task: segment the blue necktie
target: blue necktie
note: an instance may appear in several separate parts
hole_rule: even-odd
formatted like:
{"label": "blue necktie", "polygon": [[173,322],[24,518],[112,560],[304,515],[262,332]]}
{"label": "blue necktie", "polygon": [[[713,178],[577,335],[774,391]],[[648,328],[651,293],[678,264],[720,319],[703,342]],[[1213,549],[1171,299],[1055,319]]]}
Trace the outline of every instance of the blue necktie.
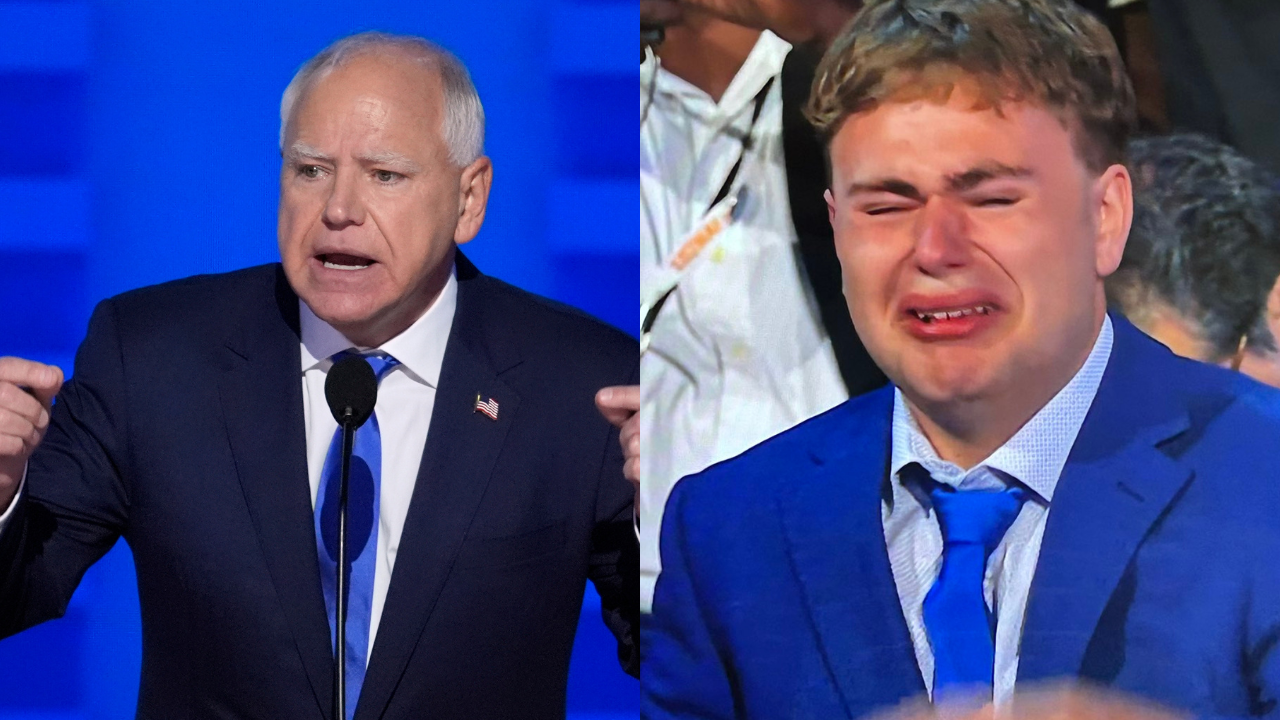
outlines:
{"label": "blue necktie", "polygon": [[[377,416],[375,412],[355,434],[349,474],[347,535],[348,615],[346,630],[346,718],[353,717],[366,669],[376,564],[382,447]],[[336,659],[336,609],[338,510],[340,483],[342,430],[339,426],[328,450],[318,492],[315,519],[322,587],[331,631],[331,644]],[[399,362],[388,356],[365,356],[379,381]],[[333,356],[335,362],[354,352],[346,351]]]}
{"label": "blue necktie", "polygon": [[929,479],[927,483],[943,537],[943,561],[939,576],[923,601],[923,614],[935,661],[933,692],[934,703],[952,699],[972,699],[978,695],[990,700],[993,685],[995,620],[984,598],[984,579],[987,560],[1016,518],[1027,496],[1025,490],[1015,487],[1002,491],[958,491]]}

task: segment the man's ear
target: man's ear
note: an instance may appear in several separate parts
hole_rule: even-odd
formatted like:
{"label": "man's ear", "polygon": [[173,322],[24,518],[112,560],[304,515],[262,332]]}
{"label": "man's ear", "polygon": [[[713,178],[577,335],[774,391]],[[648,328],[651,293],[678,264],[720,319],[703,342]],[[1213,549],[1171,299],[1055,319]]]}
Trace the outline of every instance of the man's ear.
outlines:
{"label": "man's ear", "polygon": [[1120,263],[1133,220],[1133,188],[1130,173],[1124,165],[1116,164],[1109,167],[1097,180],[1095,198],[1095,210],[1097,214],[1096,257],[1096,269],[1099,277],[1107,277],[1117,269]]}
{"label": "man's ear", "polygon": [[492,164],[488,156],[482,156],[462,170],[459,181],[459,191],[458,222],[455,229],[455,243],[461,245],[473,239],[479,231],[484,220],[493,174]]}

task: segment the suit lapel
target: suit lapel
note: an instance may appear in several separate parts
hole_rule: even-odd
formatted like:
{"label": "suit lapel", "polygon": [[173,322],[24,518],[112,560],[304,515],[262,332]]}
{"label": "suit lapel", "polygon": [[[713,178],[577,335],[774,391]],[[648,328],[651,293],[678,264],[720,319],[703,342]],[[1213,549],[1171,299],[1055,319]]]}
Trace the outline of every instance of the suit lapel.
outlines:
{"label": "suit lapel", "polygon": [[1101,615],[1142,540],[1190,478],[1191,472],[1156,447],[1184,431],[1190,425],[1185,407],[1167,385],[1157,385],[1152,379],[1162,377],[1161,366],[1169,364],[1168,353],[1121,319],[1113,318],[1115,341],[1109,365],[1055,491],[1029,599],[1019,665],[1019,681],[1078,676]]}
{"label": "suit lapel", "polygon": [[[518,363],[518,357],[501,357],[500,348],[482,341],[486,328],[483,319],[483,289],[476,286],[485,281],[460,253],[458,257],[459,294],[455,316],[446,348],[429,431],[384,609],[357,709],[357,718],[382,717],[448,578],[451,566],[483,497],[504,442],[519,409],[520,398],[498,375]],[[500,403],[497,421],[475,410],[477,393]]]}
{"label": "suit lapel", "polygon": [[307,469],[301,381],[297,297],[292,293],[282,275],[278,273],[274,298],[263,300],[278,312],[255,314],[234,330],[220,351],[223,371],[219,380],[220,401],[240,482],[282,610],[288,621],[321,712],[327,716],[330,703],[333,663],[328,620],[319,583],[318,563]]}
{"label": "suit lapel", "polygon": [[802,586],[818,644],[851,719],[870,707],[881,706],[924,693],[925,688],[919,671],[890,566],[882,528],[881,507],[887,458],[893,392],[884,390],[862,398],[848,415],[847,432],[838,432],[837,451],[830,438],[813,452],[813,467],[786,485],[780,498],[782,524],[798,581]]}

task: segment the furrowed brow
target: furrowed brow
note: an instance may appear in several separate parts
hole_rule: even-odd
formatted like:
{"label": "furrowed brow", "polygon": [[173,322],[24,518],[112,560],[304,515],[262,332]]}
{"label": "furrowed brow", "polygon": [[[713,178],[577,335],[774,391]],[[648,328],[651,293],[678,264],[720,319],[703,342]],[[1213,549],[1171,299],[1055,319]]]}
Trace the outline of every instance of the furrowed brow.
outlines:
{"label": "furrowed brow", "polygon": [[886,178],[865,183],[857,182],[850,184],[847,190],[848,196],[871,193],[887,193],[904,197],[915,201],[924,202],[924,194],[913,185],[903,180],[892,178]]}
{"label": "furrowed brow", "polygon": [[946,181],[948,189],[953,192],[960,193],[971,190],[984,183],[992,180],[1004,178],[1025,178],[1034,174],[1030,168],[1009,166],[1001,163],[987,163],[960,173],[947,176]]}
{"label": "furrowed brow", "polygon": [[370,155],[365,155],[358,158],[362,164],[369,165],[381,165],[390,166],[410,172],[420,172],[421,168],[418,164],[408,157],[399,153],[389,152],[383,152]]}
{"label": "furrowed brow", "polygon": [[292,161],[305,160],[310,160],[326,162],[332,162],[332,159],[320,150],[304,143],[295,143],[284,153],[288,159]]}

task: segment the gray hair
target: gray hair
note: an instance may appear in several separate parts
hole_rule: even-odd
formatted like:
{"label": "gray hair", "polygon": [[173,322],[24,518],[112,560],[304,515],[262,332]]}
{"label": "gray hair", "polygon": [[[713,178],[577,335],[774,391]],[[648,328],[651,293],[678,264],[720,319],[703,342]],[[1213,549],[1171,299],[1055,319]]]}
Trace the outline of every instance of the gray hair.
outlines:
{"label": "gray hair", "polygon": [[1194,324],[1219,360],[1233,356],[1244,336],[1247,348],[1259,353],[1275,352],[1278,344],[1267,326],[1266,300],[1280,273],[1280,188],[1274,175],[1228,146],[1203,136],[1184,134],[1134,140],[1128,147],[1128,163],[1135,182],[1135,213],[1133,226],[1119,269],[1106,282],[1109,300],[1129,317],[1140,318],[1157,302],[1163,302]]}
{"label": "gray hair", "polygon": [[339,39],[306,62],[296,73],[284,91],[281,102],[280,145],[283,150],[286,127],[297,102],[312,83],[358,56],[377,53],[399,53],[424,65],[438,73],[443,89],[444,110],[441,134],[450,152],[450,158],[456,165],[467,166],[482,155],[484,140],[484,111],[467,69],[456,56],[432,42],[416,36],[390,34],[379,32],[365,32]]}

